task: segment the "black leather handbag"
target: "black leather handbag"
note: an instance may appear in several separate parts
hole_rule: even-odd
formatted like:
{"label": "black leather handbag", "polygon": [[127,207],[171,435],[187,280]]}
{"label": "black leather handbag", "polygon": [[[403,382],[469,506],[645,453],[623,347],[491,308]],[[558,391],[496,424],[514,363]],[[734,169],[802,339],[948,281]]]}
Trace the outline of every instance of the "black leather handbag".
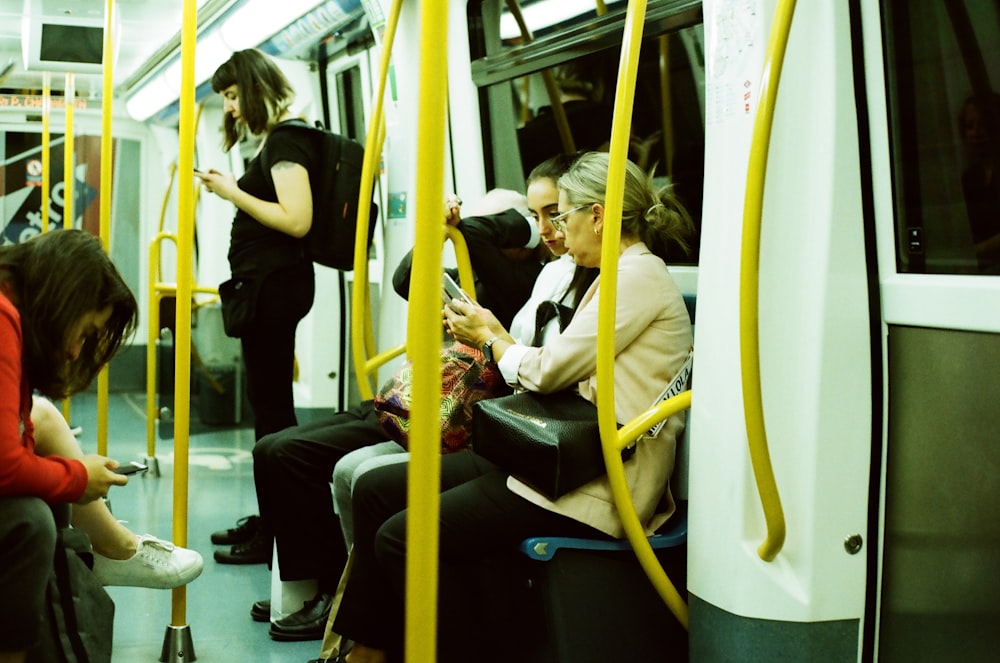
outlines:
{"label": "black leather handbag", "polygon": [[[599,433],[596,407],[573,390],[544,395],[528,392],[479,401],[474,405],[472,442],[474,451],[549,498],[553,500],[606,473]],[[635,452],[633,446],[623,452],[623,460]]]}

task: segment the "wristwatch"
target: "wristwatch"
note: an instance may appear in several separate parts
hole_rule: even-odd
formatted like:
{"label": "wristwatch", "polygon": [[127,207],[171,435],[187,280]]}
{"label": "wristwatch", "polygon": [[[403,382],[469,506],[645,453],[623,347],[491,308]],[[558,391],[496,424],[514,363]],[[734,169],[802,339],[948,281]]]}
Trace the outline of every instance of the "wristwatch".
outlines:
{"label": "wristwatch", "polygon": [[492,346],[493,346],[495,342],[499,340],[500,336],[493,336],[488,340],[484,343],[481,349],[484,355],[485,361],[489,363],[495,363]]}

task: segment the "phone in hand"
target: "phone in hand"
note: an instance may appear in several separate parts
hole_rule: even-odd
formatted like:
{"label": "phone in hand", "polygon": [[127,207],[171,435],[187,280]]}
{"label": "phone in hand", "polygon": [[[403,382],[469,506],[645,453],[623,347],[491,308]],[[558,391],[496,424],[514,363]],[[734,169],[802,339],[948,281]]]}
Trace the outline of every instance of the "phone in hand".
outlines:
{"label": "phone in hand", "polygon": [[132,461],[132,462],[120,465],[113,471],[122,475],[129,475],[146,472],[148,470],[148,466],[137,461]]}
{"label": "phone in hand", "polygon": [[443,288],[442,295],[444,304],[449,305],[453,299],[458,299],[470,304],[474,303],[471,299],[458,285],[446,271],[443,275]]}

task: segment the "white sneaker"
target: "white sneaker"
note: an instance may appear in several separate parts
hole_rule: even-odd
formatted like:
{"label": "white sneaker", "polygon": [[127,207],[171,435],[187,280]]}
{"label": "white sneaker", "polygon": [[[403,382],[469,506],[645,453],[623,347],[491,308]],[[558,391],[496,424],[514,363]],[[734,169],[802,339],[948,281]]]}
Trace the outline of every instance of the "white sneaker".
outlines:
{"label": "white sneaker", "polygon": [[170,589],[187,584],[199,576],[203,567],[203,559],[197,551],[180,547],[150,535],[140,535],[135,555],[128,560],[114,560],[95,553],[94,558],[94,573],[103,585],[146,587],[160,589]]}

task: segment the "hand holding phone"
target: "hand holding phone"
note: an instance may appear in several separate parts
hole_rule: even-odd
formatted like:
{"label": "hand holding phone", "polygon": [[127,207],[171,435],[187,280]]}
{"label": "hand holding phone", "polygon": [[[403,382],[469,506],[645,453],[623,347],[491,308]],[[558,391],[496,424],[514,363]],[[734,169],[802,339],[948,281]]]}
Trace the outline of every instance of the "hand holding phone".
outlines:
{"label": "hand holding phone", "polygon": [[470,304],[474,303],[471,299],[458,285],[446,271],[443,275],[443,288],[442,295],[444,304],[449,305],[453,299],[458,299]]}
{"label": "hand holding phone", "polygon": [[129,463],[121,465],[113,471],[116,473],[123,475],[129,475],[146,472],[148,468],[146,465],[137,461],[133,461]]}

